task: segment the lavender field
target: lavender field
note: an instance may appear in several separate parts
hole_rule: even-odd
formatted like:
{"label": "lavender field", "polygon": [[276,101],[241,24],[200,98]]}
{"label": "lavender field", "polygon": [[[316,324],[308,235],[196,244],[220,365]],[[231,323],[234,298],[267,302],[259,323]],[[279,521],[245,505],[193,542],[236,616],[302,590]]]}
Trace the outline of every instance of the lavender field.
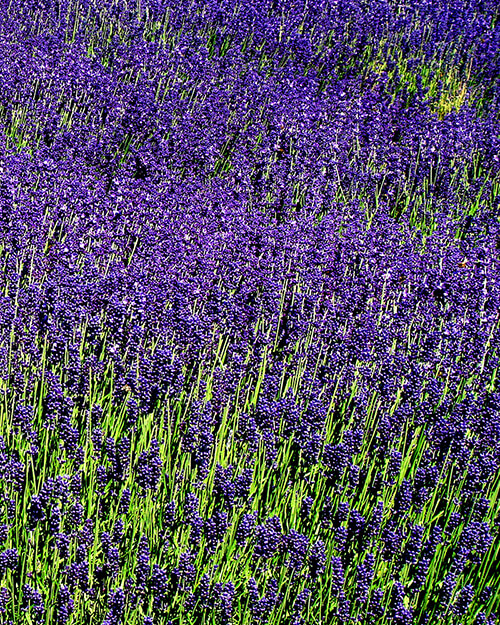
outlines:
{"label": "lavender field", "polygon": [[0,625],[459,625],[500,624],[500,7],[498,0],[104,0],[3,0],[0,4]]}

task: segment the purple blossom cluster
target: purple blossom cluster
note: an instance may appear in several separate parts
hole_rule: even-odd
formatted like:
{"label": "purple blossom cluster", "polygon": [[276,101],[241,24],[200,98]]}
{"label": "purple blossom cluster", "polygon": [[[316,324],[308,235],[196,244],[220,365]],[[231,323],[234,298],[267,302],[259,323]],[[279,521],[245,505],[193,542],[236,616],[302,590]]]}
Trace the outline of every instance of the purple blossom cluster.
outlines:
{"label": "purple blossom cluster", "polygon": [[195,623],[314,623],[495,625],[500,607],[497,564],[500,524],[500,388],[498,382],[500,336],[500,15],[495,0],[416,1],[356,0],[170,1],[12,0],[0,13],[0,621],[7,623],[135,625]]}

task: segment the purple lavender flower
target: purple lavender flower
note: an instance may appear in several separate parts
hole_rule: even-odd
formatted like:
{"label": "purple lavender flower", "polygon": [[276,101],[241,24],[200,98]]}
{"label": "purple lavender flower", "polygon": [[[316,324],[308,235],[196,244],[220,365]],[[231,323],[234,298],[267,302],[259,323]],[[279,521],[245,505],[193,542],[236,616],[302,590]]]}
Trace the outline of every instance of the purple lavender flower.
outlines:
{"label": "purple lavender flower", "polygon": [[136,471],[137,475],[137,483],[145,491],[150,490],[155,491],[157,488],[161,477],[162,465],[162,461],[159,454],[159,446],[158,441],[154,440],[151,443],[149,450],[142,452],[139,457]]}
{"label": "purple lavender flower", "polygon": [[487,604],[490,600],[493,594],[493,589],[490,585],[486,585],[483,589],[480,596],[480,602],[483,604]]}
{"label": "purple lavender flower", "polygon": [[367,524],[364,534],[366,542],[372,542],[377,539],[381,528],[384,510],[384,506],[383,501],[378,501],[376,507],[375,507]]}
{"label": "purple lavender flower", "polygon": [[365,533],[366,521],[364,517],[356,510],[352,510],[349,517],[348,528],[348,541],[359,541],[361,544],[365,542]]}
{"label": "purple lavender flower", "polygon": [[303,519],[306,519],[310,514],[312,506],[314,502],[314,500],[311,496],[306,496],[302,501],[300,514]]}
{"label": "purple lavender flower", "polygon": [[341,558],[337,557],[333,557],[331,561],[331,587],[332,591],[335,595],[339,595],[343,590],[345,582],[344,569]]}
{"label": "purple lavender flower", "polygon": [[416,591],[420,590],[424,585],[426,581],[427,577],[428,570],[430,565],[430,558],[423,557],[418,563],[415,572],[413,582],[413,586]]}
{"label": "purple lavender flower", "polygon": [[96,490],[99,497],[104,497],[107,485],[109,481],[109,475],[107,470],[105,466],[99,465],[96,469],[96,476],[97,488]]}
{"label": "purple lavender flower", "polygon": [[7,604],[9,603],[10,599],[10,593],[8,589],[4,587],[0,587],[0,615],[5,615],[6,613]]}
{"label": "purple lavender flower", "polygon": [[55,537],[56,546],[59,551],[60,556],[63,560],[67,559],[69,553],[69,549],[71,540],[71,536],[63,533],[58,533]]}
{"label": "purple lavender flower", "polygon": [[342,592],[339,598],[339,602],[337,612],[337,616],[340,623],[345,623],[349,621],[351,617],[351,603]]}
{"label": "purple lavender flower", "polygon": [[384,530],[382,536],[382,540],[384,541],[384,545],[382,553],[383,560],[389,561],[393,560],[398,554],[400,549],[403,537],[399,528],[392,529],[392,527],[388,525]]}
{"label": "purple lavender flower", "polygon": [[422,542],[424,531],[424,527],[419,525],[414,525],[411,529],[411,533],[409,539],[407,543],[401,559],[403,564],[416,562],[419,553],[422,546]]}
{"label": "purple lavender flower", "polygon": [[235,591],[234,584],[229,580],[224,586],[220,595],[220,616],[222,625],[229,625],[231,622],[234,607],[233,606],[235,595]]}
{"label": "purple lavender flower", "polygon": [[164,508],[163,513],[163,521],[165,526],[169,528],[173,526],[175,520],[176,512],[176,504],[175,500],[171,500]]}
{"label": "purple lavender flower", "polygon": [[196,569],[193,563],[194,562],[195,554],[191,552],[180,553],[178,565],[173,571],[173,573],[181,587],[184,589],[187,587],[191,588],[196,576]]}
{"label": "purple lavender flower", "polygon": [[265,523],[256,527],[256,537],[254,551],[254,557],[261,557],[265,559],[272,558],[276,553],[282,541],[281,524],[279,517],[275,516],[267,519]]}
{"label": "purple lavender flower", "polygon": [[86,591],[89,587],[89,564],[87,560],[81,559],[80,561],[76,561],[64,568],[64,571],[68,587],[72,590],[79,588]]}
{"label": "purple lavender flower", "polygon": [[18,564],[19,556],[18,550],[14,548],[12,549],[8,549],[0,553],[0,577],[4,576],[7,570],[13,571],[17,568]]}
{"label": "purple lavender flower", "polygon": [[192,548],[196,547],[199,545],[204,527],[204,522],[202,518],[197,514],[191,521],[190,528],[189,543]]}
{"label": "purple lavender flower", "polygon": [[109,610],[103,624],[110,625],[117,625],[122,622],[125,608],[125,594],[122,588],[117,588],[111,592],[108,602]]}
{"label": "purple lavender flower", "polygon": [[374,619],[380,619],[384,614],[385,610],[382,604],[384,595],[384,589],[376,588],[371,595],[369,605],[368,612],[368,616]]}
{"label": "purple lavender flower", "polygon": [[155,610],[161,610],[163,606],[168,592],[169,582],[169,577],[167,571],[154,564],[151,579],[151,590],[153,598],[153,606]]}
{"label": "purple lavender flower", "polygon": [[373,579],[375,559],[371,553],[367,554],[363,563],[357,567],[356,587],[355,598],[364,604],[368,599],[368,593]]}
{"label": "purple lavender flower", "polygon": [[208,609],[210,606],[210,598],[211,594],[210,590],[211,585],[210,580],[208,574],[204,574],[201,579],[197,589],[197,593],[200,604],[203,609]]}
{"label": "purple lavender flower", "polygon": [[452,612],[457,616],[462,616],[466,614],[473,599],[475,593],[472,585],[468,584],[462,588],[456,601],[452,606]]}
{"label": "purple lavender flower", "polygon": [[219,464],[216,467],[214,475],[214,482],[212,495],[214,496],[215,500],[223,503],[229,510],[234,504],[234,498],[236,494],[235,484],[233,482],[232,478],[233,468],[230,466],[225,469]]}
{"label": "purple lavender flower", "polygon": [[250,599],[250,609],[253,619],[259,623],[266,624],[278,600],[276,580],[270,580],[267,591],[261,598],[259,592],[258,587],[254,578],[249,578],[247,587]]}
{"label": "purple lavender flower", "polygon": [[340,480],[343,474],[351,462],[352,454],[350,453],[347,445],[343,443],[338,445],[325,444],[322,461],[328,469],[332,480]]}
{"label": "purple lavender flower", "polygon": [[409,480],[404,479],[401,484],[397,492],[395,500],[395,505],[394,507],[397,512],[401,514],[408,511],[410,508],[412,503],[413,491],[412,486]]}
{"label": "purple lavender flower", "polygon": [[246,500],[249,496],[253,478],[254,468],[247,468],[237,477],[235,485],[235,496]]}
{"label": "purple lavender flower", "polygon": [[349,514],[349,504],[346,502],[341,502],[338,506],[334,519],[334,524],[337,528],[343,522],[347,521]]}
{"label": "purple lavender flower", "polygon": [[215,510],[213,516],[205,521],[204,526],[205,535],[207,539],[207,548],[212,553],[215,551],[219,543],[223,541],[226,533],[229,526],[227,518],[227,513],[220,510]]}
{"label": "purple lavender flower", "polygon": [[[328,528],[334,519],[334,517],[331,499],[328,495],[325,499],[322,509],[320,513],[321,525],[324,528]],[[336,522],[339,523],[338,519],[335,518]]]}
{"label": "purple lavender flower", "polygon": [[143,534],[140,539],[138,547],[135,574],[135,585],[137,593],[141,594],[145,592],[147,583],[150,573],[150,551],[147,537]]}
{"label": "purple lavender flower", "polygon": [[404,604],[405,592],[405,587],[400,581],[395,581],[393,586],[391,596],[391,605],[393,613],[393,621],[399,625],[403,625],[407,623],[411,623],[413,619],[413,616],[411,608],[407,608]]}
{"label": "purple lavender flower", "polygon": [[336,547],[337,551],[343,551],[346,545],[348,537],[348,530],[343,526],[339,526],[341,527],[334,528],[332,538]]}
{"label": "purple lavender flower", "polygon": [[117,519],[115,522],[113,530],[112,542],[116,545],[118,545],[122,542],[124,533],[124,523],[122,519]]}
{"label": "purple lavender flower", "polygon": [[251,536],[253,532],[256,523],[257,515],[257,511],[251,513],[247,513],[243,515],[239,523],[236,533],[236,541],[239,546],[243,547]]}
{"label": "purple lavender flower", "polygon": [[82,503],[76,502],[72,507],[67,514],[67,518],[69,526],[74,530],[78,528],[82,524],[83,520],[84,509]]}
{"label": "purple lavender flower", "polygon": [[37,524],[45,518],[45,511],[39,496],[32,496],[30,506],[28,512],[29,525],[31,529],[35,528]]}
{"label": "purple lavender flower", "polygon": [[351,464],[349,468],[349,475],[348,473],[349,481],[349,487],[354,490],[358,486],[360,478],[360,469],[359,465]]}
{"label": "purple lavender flower", "polygon": [[0,545],[3,545],[7,540],[10,527],[9,525],[3,524],[1,525],[0,526]]}
{"label": "purple lavender flower", "polygon": [[35,623],[42,623],[45,617],[45,604],[39,591],[28,584],[25,584],[22,589],[23,595],[23,612],[31,612]]}
{"label": "purple lavender flower", "polygon": [[451,600],[452,595],[456,585],[456,581],[457,575],[455,571],[450,571],[445,577],[442,584],[440,596],[441,605],[447,608]]}
{"label": "purple lavender flower", "polygon": [[68,587],[63,584],[60,588],[58,595],[57,603],[56,622],[61,625],[65,625],[68,621],[70,617],[74,610],[74,601],[70,591]]}
{"label": "purple lavender flower", "polygon": [[387,469],[387,477],[392,484],[399,474],[401,466],[402,457],[402,453],[394,449],[389,452],[389,461]]}
{"label": "purple lavender flower", "polygon": [[184,517],[186,522],[189,523],[197,516],[199,508],[199,501],[197,496],[193,493],[187,493],[185,498],[184,509]]}
{"label": "purple lavender flower", "polygon": [[469,552],[475,549],[478,553],[482,555],[487,552],[492,543],[493,539],[488,524],[484,522],[472,521],[469,525],[464,528],[460,538],[460,551],[463,553]]}
{"label": "purple lavender flower", "polygon": [[119,550],[115,547],[110,547],[106,555],[106,570],[111,579],[115,579],[119,572],[120,568],[120,557]]}
{"label": "purple lavender flower", "polygon": [[304,564],[309,545],[309,540],[307,536],[301,534],[292,528],[289,533],[284,539],[286,544],[289,555],[288,566],[293,569],[301,570]]}
{"label": "purple lavender flower", "polygon": [[435,525],[431,530],[428,540],[424,543],[423,550],[423,556],[431,558],[434,554],[438,545],[442,543],[442,529],[439,525]]}
{"label": "purple lavender flower", "polygon": [[311,547],[308,557],[309,573],[312,580],[315,580],[325,572],[327,558],[326,555],[325,543],[318,539]]}
{"label": "purple lavender flower", "polygon": [[293,621],[294,625],[298,625],[305,622],[301,615],[311,594],[310,589],[304,588],[297,596],[294,602],[293,609]]}
{"label": "purple lavender flower", "polygon": [[130,490],[127,487],[123,492],[119,501],[118,514],[127,514],[129,509],[131,494]]}
{"label": "purple lavender flower", "polygon": [[445,531],[446,534],[450,534],[460,525],[461,517],[462,519],[460,512],[452,512],[448,521]]}

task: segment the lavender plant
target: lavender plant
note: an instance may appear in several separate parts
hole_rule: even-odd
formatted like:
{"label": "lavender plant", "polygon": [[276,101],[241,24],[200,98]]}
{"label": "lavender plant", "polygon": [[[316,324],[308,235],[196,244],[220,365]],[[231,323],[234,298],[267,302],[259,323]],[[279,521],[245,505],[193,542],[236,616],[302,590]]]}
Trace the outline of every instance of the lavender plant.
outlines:
{"label": "lavender plant", "polygon": [[296,624],[495,624],[500,606],[500,390],[498,380],[500,336],[500,13],[494,0],[415,2],[347,0],[223,2],[154,0],[53,1],[11,0],[0,16],[0,622],[83,625]]}

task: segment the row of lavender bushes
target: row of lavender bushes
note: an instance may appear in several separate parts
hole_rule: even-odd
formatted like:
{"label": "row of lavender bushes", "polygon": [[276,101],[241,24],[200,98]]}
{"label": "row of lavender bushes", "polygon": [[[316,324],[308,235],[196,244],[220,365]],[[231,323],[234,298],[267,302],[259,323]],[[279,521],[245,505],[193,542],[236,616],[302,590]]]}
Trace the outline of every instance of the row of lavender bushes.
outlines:
{"label": "row of lavender bushes", "polygon": [[17,625],[360,624],[497,624],[500,578],[500,390],[498,386],[500,299],[499,146],[500,15],[496,0],[242,1],[207,2],[54,0],[45,2],[3,2],[0,22],[0,623]]}

